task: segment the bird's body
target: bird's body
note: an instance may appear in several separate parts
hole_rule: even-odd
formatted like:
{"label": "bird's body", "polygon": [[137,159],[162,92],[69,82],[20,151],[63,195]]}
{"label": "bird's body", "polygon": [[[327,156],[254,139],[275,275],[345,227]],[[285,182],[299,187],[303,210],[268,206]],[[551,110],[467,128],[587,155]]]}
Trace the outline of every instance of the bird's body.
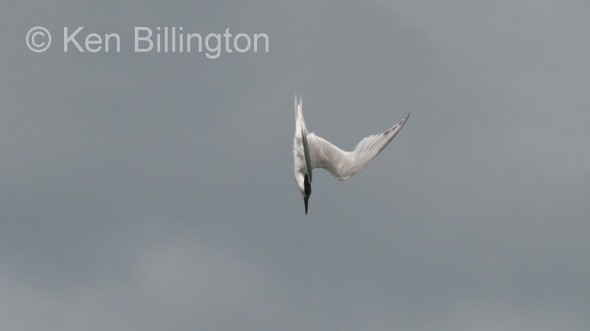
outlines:
{"label": "bird's body", "polygon": [[305,210],[307,215],[308,200],[311,193],[312,169],[317,168],[324,168],[339,180],[345,180],[360,171],[385,148],[396,135],[408,119],[409,115],[385,132],[366,137],[361,140],[353,151],[344,151],[321,137],[307,131],[302,112],[302,100],[295,98],[296,121],[293,150],[294,164],[294,176],[305,202]]}

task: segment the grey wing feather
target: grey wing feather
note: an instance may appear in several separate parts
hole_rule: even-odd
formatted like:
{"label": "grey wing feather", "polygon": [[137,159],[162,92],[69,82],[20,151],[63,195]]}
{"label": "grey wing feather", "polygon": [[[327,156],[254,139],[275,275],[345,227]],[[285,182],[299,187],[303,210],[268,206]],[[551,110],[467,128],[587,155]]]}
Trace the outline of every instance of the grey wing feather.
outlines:
{"label": "grey wing feather", "polygon": [[308,178],[309,176],[309,181],[311,184],[312,180],[312,164],[310,154],[310,150],[309,145],[307,139],[308,134],[304,128],[302,128],[302,141],[303,147],[306,166],[307,172]]}
{"label": "grey wing feather", "polygon": [[357,173],[361,170],[385,148],[397,134],[409,117],[410,113],[408,116],[388,130],[382,133],[373,135],[363,138],[352,152],[343,151],[328,141],[312,133],[307,134],[307,140],[309,147],[312,168],[323,168],[327,170],[339,180],[344,180]]}

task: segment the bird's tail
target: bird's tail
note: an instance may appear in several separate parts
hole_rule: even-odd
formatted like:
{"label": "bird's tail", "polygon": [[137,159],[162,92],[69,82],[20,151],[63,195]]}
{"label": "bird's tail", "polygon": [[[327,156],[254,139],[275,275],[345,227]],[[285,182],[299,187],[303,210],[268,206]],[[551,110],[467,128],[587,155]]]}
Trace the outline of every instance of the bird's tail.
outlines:
{"label": "bird's tail", "polygon": [[297,121],[298,117],[298,113],[297,111],[298,105],[298,98],[296,92],[294,92],[294,102],[295,116]]}
{"label": "bird's tail", "polygon": [[303,116],[302,111],[302,97],[300,97],[298,98],[295,94],[295,109],[296,121],[296,125],[300,125],[301,127],[305,129],[305,125]]}

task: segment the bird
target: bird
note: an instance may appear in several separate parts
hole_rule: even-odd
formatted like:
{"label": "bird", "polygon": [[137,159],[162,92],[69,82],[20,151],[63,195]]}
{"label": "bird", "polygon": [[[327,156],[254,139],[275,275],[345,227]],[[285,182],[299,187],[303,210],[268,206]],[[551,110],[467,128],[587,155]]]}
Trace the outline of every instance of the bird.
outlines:
{"label": "bird", "polygon": [[385,148],[399,132],[409,118],[410,112],[406,117],[384,132],[368,136],[362,139],[352,151],[344,151],[325,139],[307,130],[303,115],[302,97],[295,96],[295,131],[293,144],[294,176],[299,190],[303,197],[306,216],[308,212],[308,201],[311,194],[312,170],[316,168],[323,168],[333,175],[337,179],[342,181],[347,179],[359,172]]}

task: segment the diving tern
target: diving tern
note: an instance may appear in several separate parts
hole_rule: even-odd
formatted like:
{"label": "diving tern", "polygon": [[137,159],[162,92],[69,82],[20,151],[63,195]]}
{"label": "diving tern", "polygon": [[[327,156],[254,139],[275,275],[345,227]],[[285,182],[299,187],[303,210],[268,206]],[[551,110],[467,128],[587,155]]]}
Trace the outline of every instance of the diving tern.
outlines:
{"label": "diving tern", "polygon": [[306,216],[308,211],[308,200],[311,194],[312,170],[316,168],[324,168],[339,180],[343,181],[360,171],[384,149],[398,133],[408,119],[410,114],[385,132],[363,138],[357,145],[353,151],[344,151],[326,140],[307,130],[302,112],[302,98],[295,97],[295,104],[296,122],[293,148],[294,166],[294,176],[304,200]]}

